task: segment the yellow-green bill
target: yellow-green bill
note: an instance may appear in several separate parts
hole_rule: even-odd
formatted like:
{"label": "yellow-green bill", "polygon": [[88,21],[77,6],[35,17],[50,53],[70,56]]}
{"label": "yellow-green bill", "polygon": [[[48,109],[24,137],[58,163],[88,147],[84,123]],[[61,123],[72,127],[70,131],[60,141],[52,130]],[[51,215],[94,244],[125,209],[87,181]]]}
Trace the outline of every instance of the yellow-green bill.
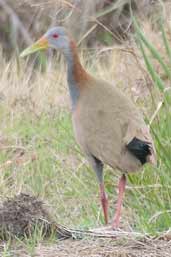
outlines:
{"label": "yellow-green bill", "polygon": [[20,57],[24,57],[40,50],[42,50],[47,49],[49,45],[48,44],[48,40],[44,37],[43,37],[36,42],[21,52]]}

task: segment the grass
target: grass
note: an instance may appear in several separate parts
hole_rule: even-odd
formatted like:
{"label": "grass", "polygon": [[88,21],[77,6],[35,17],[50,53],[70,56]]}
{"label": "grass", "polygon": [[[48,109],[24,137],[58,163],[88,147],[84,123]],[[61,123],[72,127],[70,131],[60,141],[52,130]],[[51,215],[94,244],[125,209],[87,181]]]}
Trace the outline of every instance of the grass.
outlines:
{"label": "grass", "polygon": [[[0,197],[2,202],[4,198],[22,192],[26,192],[37,195],[45,201],[56,221],[62,224],[77,228],[88,228],[102,225],[103,219],[99,201],[97,180],[94,173],[88,165],[78,146],[75,141],[73,133],[67,93],[65,83],[63,60],[48,66],[46,72],[33,71],[29,60],[22,63],[22,67],[17,75],[15,60],[6,63],[2,57],[0,89],[1,100],[0,107],[0,164]],[[138,231],[155,235],[159,232],[167,231],[171,225],[171,178],[170,174],[171,166],[171,124],[170,113],[171,95],[170,90],[165,90],[157,85],[163,78],[156,77],[155,64],[153,64],[155,56],[144,55],[144,59],[147,66],[147,71],[152,78],[154,86],[151,90],[154,100],[150,96],[148,88],[142,91],[146,82],[145,76],[140,71],[134,58],[130,53],[119,51],[116,47],[102,55],[95,51],[88,62],[85,53],[80,54],[82,61],[90,72],[108,80],[117,80],[117,86],[125,90],[140,106],[142,110],[146,115],[146,119],[150,119],[159,101],[164,102],[151,125],[151,130],[154,137],[158,158],[157,167],[145,166],[141,173],[130,174],[128,178],[128,184],[124,204],[122,220],[123,226]],[[117,194],[116,187],[120,174],[105,167],[105,183],[110,202],[110,218],[112,218]],[[37,241],[42,241],[41,234],[36,232],[31,239],[26,238],[24,242],[30,256],[34,256],[34,251]],[[139,40],[142,53],[151,52],[151,47],[142,40],[140,35]],[[11,256],[8,243],[4,248],[2,256]],[[132,87],[134,81],[139,81],[140,78],[144,83],[138,87]],[[167,65],[167,60],[165,64],[161,63],[161,69]],[[157,61],[163,58],[157,55]],[[141,60],[140,65],[144,68]]]}

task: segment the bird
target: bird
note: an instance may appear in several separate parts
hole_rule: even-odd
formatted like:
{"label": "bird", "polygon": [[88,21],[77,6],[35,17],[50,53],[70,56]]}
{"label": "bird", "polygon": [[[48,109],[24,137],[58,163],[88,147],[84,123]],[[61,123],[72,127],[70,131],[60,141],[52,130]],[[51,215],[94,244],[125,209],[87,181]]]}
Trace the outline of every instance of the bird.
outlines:
{"label": "bird", "polygon": [[121,211],[126,187],[127,173],[136,172],[141,171],[143,166],[147,163],[156,164],[156,153],[154,144],[149,127],[145,122],[142,114],[139,109],[131,99],[120,90],[117,86],[102,79],[96,78],[85,70],[80,61],[78,52],[76,42],[65,28],[61,26],[49,28],[43,36],[30,46],[23,50],[19,57],[24,57],[37,51],[52,48],[58,50],[64,55],[67,66],[67,78],[68,86],[71,102],[71,108],[73,128],[76,140],[92,168],[96,174],[99,186],[99,193],[105,224],[109,223],[108,214],[108,198],[104,184],[104,165],[110,166],[114,172],[120,171],[121,175],[118,185],[118,197],[117,197],[115,214],[110,224],[112,230],[118,229],[120,226]]}

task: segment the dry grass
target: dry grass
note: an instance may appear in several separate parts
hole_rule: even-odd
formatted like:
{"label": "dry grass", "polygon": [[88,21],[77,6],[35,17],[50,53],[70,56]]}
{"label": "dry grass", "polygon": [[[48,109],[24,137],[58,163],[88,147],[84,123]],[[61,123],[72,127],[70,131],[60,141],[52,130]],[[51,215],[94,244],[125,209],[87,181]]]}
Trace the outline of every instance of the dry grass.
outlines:
{"label": "dry grass", "polygon": [[[28,112],[28,109],[36,114],[49,111],[54,108],[70,108],[69,99],[66,81],[66,68],[63,60],[58,58],[56,63],[56,57],[49,59],[46,69],[46,72],[43,73],[33,65],[33,60],[29,61],[21,60],[20,67],[17,66],[17,60],[14,58],[7,63],[1,52],[0,90],[0,101],[4,106],[15,109],[19,107],[19,111],[26,109]],[[107,48],[83,49],[80,52],[81,61],[84,67],[90,72],[97,76],[106,80],[112,81],[113,84],[120,87],[128,92],[134,100],[144,99],[149,94],[148,89],[152,88],[148,75],[143,66],[142,60],[139,58],[136,46],[126,46],[116,46]]]}
{"label": "dry grass", "polygon": [[[161,14],[161,1],[141,0],[143,1],[135,0],[99,0],[93,1],[89,0],[85,1],[83,0],[79,1],[75,0],[51,0],[47,1],[39,0],[40,1],[32,0],[28,1],[12,0],[4,1],[6,0],[0,0],[0,24],[1,42],[7,55],[24,45],[28,45],[36,37],[43,33],[48,27],[56,25],[65,25],[77,39],[81,41],[84,36],[83,44],[86,44],[90,46],[105,45],[111,45],[116,41],[121,43],[130,36],[128,35],[132,29],[129,7],[130,3],[135,14],[143,18],[149,16],[152,22]],[[170,0],[164,1],[169,4]]]}

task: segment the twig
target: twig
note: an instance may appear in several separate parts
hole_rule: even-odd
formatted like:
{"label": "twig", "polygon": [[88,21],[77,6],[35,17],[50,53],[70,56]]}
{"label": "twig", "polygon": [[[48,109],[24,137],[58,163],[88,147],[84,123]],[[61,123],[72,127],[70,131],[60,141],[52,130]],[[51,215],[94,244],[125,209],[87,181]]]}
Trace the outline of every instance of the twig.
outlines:
{"label": "twig", "polygon": [[29,164],[37,159],[37,156],[33,154],[29,159],[23,159],[21,156],[23,155],[19,154],[18,156],[10,160],[8,160],[2,164],[0,166],[0,171],[1,173],[3,169],[8,167],[14,164],[18,166],[21,165],[25,166]]}
{"label": "twig", "polygon": [[148,224],[152,224],[150,223],[153,222],[155,220],[156,221],[159,217],[160,216],[163,214],[167,213],[171,213],[171,210],[167,210],[163,211],[160,211],[156,213],[148,220]]}
{"label": "twig", "polygon": [[78,47],[84,39],[93,31],[94,31],[94,30],[97,26],[97,24],[94,24],[81,38],[77,44]]}
{"label": "twig", "polygon": [[149,122],[149,126],[151,126],[152,123],[160,110],[163,104],[163,101],[160,101],[158,104],[156,109],[151,118]]}
{"label": "twig", "polygon": [[20,150],[24,150],[25,152],[26,148],[22,146],[12,145],[8,145],[10,146],[0,146],[0,150],[6,150],[11,149]]}
{"label": "twig", "polygon": [[[116,50],[117,51],[125,52],[131,54],[134,58],[138,66],[142,73],[144,73],[144,77],[146,74],[150,80],[150,77],[146,70],[144,69],[139,60],[139,58],[132,47],[123,47],[113,46],[115,47],[111,46],[113,47],[109,47],[99,48],[101,49],[97,52],[100,54],[104,52]],[[88,49],[92,49],[94,48],[90,48]],[[98,49],[96,48],[95,48],[96,50]]]}
{"label": "twig", "polygon": [[113,36],[113,38],[121,43],[122,43],[122,41],[119,37],[115,36],[117,35],[115,34],[107,27],[101,22],[97,19],[96,18],[92,18],[92,22],[93,21],[103,28],[104,29]]}
{"label": "twig", "polygon": [[65,233],[70,234],[73,238],[80,239],[81,239],[88,236],[92,237],[107,238],[127,238],[131,239],[130,238],[134,239],[143,238],[147,237],[148,235],[136,232],[127,231],[119,230],[111,230],[104,228],[93,229],[87,230],[71,229],[66,227],[62,225],[56,224],[57,231],[57,233],[59,228],[61,232],[62,230],[64,235]]}
{"label": "twig", "polygon": [[11,165],[13,165],[11,164],[15,161],[11,160],[7,160],[6,162],[0,165],[0,171],[2,171],[2,169],[7,167]]}
{"label": "twig", "polygon": [[154,185],[150,185],[138,186],[128,186],[126,187],[128,191],[129,190],[142,189],[143,189],[152,188],[150,189],[156,188],[154,189],[159,188],[169,188],[170,190],[171,186],[159,184],[152,184]]}

